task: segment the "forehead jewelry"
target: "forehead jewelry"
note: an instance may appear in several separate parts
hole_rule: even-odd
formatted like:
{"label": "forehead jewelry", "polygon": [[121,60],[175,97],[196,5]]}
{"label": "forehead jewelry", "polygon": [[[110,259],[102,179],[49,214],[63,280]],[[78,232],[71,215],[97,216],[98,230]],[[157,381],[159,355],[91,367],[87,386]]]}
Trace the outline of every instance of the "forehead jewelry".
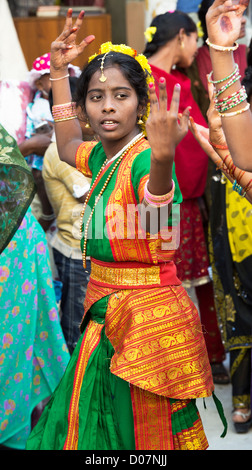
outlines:
{"label": "forehead jewelry", "polygon": [[104,82],[108,79],[107,78],[104,74],[104,64],[106,57],[109,53],[111,51],[107,51],[109,52],[106,52],[102,58],[98,60],[101,60],[101,68],[100,66],[101,73],[101,77],[99,79],[100,82]]}

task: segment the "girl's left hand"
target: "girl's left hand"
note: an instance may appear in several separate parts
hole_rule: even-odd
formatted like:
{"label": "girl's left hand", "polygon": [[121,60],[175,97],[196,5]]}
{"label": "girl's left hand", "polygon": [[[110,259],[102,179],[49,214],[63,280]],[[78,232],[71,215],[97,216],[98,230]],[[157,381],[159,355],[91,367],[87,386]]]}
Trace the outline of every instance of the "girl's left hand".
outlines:
{"label": "girl's left hand", "polygon": [[185,109],[179,120],[178,116],[180,96],[180,85],[176,85],[174,88],[170,109],[167,111],[167,98],[166,83],[165,79],[161,78],[159,84],[159,101],[158,99],[155,90],[154,84],[150,84],[149,88],[150,96],[150,113],[146,125],[147,136],[152,152],[152,158],[159,163],[166,163],[174,158],[175,150],[176,147],[188,132],[188,123],[190,111],[189,106]]}
{"label": "girl's left hand", "polygon": [[83,22],[84,15],[84,11],[80,12],[74,24],[73,25],[72,12],[71,7],[67,12],[65,24],[62,32],[59,36],[51,45],[51,58],[50,62],[51,70],[59,70],[67,67],[69,63],[75,60],[84,50],[95,38],[96,36],[90,35],[85,38],[78,44],[76,42],[77,34],[81,27]]}

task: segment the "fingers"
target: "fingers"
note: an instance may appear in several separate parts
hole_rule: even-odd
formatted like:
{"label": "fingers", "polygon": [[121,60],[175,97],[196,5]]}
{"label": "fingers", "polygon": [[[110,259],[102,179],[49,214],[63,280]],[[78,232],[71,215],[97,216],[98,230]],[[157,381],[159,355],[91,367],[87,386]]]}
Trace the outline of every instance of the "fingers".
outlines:
{"label": "fingers", "polygon": [[150,83],[149,86],[149,90],[150,108],[150,114],[153,114],[158,111],[159,107],[159,104],[155,89],[154,83]]}
{"label": "fingers", "polygon": [[[170,111],[172,115],[177,116],[178,116],[180,99],[180,94],[181,88],[180,84],[176,84],[173,91],[173,94],[170,107]],[[182,118],[183,120],[183,117],[184,113],[183,113]]]}
{"label": "fingers", "polygon": [[82,24],[83,20],[85,14],[83,10],[80,12],[75,22],[74,26],[73,27],[72,14],[72,9],[70,8],[67,13],[64,28],[58,39],[62,41],[71,39],[70,36],[73,34],[77,35],[76,34],[80,28]]}
{"label": "fingers", "polygon": [[183,132],[187,132],[188,130],[190,114],[191,107],[189,105],[183,112],[181,117],[180,120],[180,125],[181,129]]}

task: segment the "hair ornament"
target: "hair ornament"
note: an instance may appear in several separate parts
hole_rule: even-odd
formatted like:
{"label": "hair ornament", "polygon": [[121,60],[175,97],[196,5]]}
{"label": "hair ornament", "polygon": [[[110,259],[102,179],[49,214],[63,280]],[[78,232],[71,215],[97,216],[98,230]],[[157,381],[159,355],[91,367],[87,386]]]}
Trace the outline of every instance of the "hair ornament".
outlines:
{"label": "hair ornament", "polygon": [[196,25],[197,27],[198,37],[201,38],[204,36],[204,32],[203,30],[201,21],[198,21]]}
{"label": "hair ornament", "polygon": [[155,26],[151,26],[149,27],[148,27],[144,33],[147,43],[152,42],[154,36],[157,30],[157,27]]}

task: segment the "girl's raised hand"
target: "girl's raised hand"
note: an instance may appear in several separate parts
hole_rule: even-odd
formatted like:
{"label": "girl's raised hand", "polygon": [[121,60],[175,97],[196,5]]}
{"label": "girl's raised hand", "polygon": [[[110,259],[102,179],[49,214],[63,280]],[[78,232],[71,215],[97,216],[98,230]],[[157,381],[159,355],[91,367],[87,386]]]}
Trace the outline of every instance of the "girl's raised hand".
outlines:
{"label": "girl's raised hand", "polygon": [[217,45],[226,47],[233,46],[234,42],[239,38],[241,26],[241,18],[245,10],[248,6],[250,0],[215,0],[211,7],[209,9],[206,16],[206,22],[208,34],[210,42]]}
{"label": "girl's raised hand", "polygon": [[149,87],[150,97],[150,113],[146,125],[147,137],[151,147],[153,158],[160,163],[165,163],[172,158],[174,158],[175,148],[188,132],[188,122],[190,111],[190,107],[186,108],[179,120],[178,116],[180,96],[180,85],[176,85],[174,88],[170,109],[167,111],[167,99],[166,82],[164,78],[161,78],[159,84],[159,101],[158,99],[155,90],[154,84],[151,83]]}
{"label": "girl's raised hand", "polygon": [[84,11],[80,12],[73,26],[72,9],[69,9],[67,13],[66,19],[63,31],[60,35],[51,45],[51,56],[50,65],[52,70],[66,69],[69,63],[70,63],[80,55],[84,50],[95,38],[93,35],[88,36],[82,40],[78,45],[76,42],[77,34],[83,22],[84,15]]}

